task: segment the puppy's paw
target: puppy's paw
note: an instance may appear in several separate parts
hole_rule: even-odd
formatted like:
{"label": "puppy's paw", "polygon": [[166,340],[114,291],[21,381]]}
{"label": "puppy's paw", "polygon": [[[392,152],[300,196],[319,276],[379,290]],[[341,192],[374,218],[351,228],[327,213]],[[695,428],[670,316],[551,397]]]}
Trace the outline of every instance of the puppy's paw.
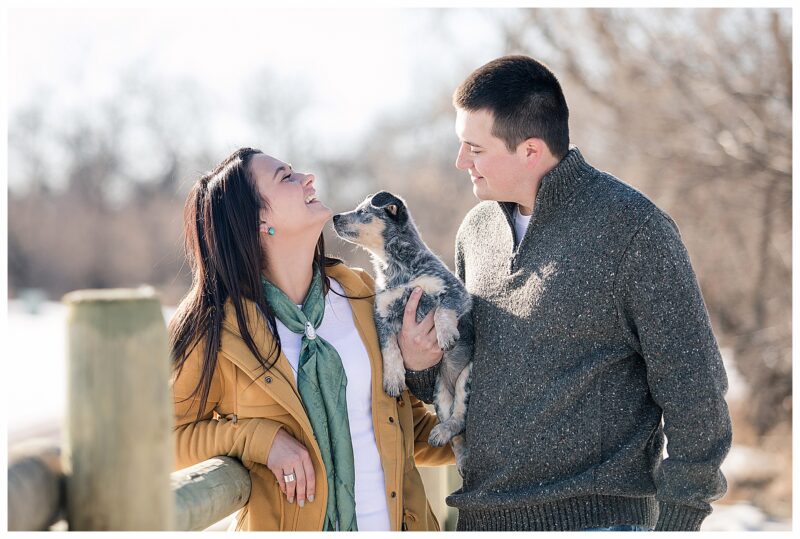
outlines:
{"label": "puppy's paw", "polygon": [[445,445],[449,442],[453,435],[448,427],[447,423],[440,423],[431,430],[428,441],[429,445],[435,447],[441,447]]}
{"label": "puppy's paw", "polygon": [[444,351],[448,351],[452,349],[459,338],[460,334],[456,328],[443,328],[441,329],[437,327],[436,329],[438,345]]}
{"label": "puppy's paw", "polygon": [[434,316],[434,321],[437,337],[438,344],[441,349],[447,351],[453,347],[460,336],[458,329],[458,316],[455,310],[440,307],[436,309]]}
{"label": "puppy's paw", "polygon": [[465,476],[464,461],[465,460],[462,456],[462,458],[458,458],[456,461],[456,468],[459,475],[462,479],[463,480]]}
{"label": "puppy's paw", "polygon": [[389,377],[384,377],[383,384],[384,390],[389,396],[396,397],[400,396],[403,391],[407,389],[404,379],[401,378],[397,379],[398,378],[393,379]]}
{"label": "puppy's paw", "polygon": [[465,471],[467,456],[467,451],[463,434],[455,435],[451,441],[451,443],[455,458],[457,470],[462,479],[465,477]]}

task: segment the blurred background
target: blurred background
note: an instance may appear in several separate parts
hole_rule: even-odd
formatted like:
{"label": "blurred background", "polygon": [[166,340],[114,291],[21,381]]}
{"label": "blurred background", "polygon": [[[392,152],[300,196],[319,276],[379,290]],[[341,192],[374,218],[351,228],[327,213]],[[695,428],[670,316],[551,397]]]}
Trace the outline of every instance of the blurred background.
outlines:
{"label": "blurred background", "polygon": [[[734,446],[723,467],[730,488],[703,529],[789,529],[792,503],[791,369],[792,17],[791,9],[267,9],[253,4],[220,8],[146,7],[133,8],[8,8],[8,282],[10,374],[43,384],[34,397],[29,386],[9,387],[9,444],[29,436],[57,433],[64,395],[64,310],[58,301],[68,290],[155,285],[168,315],[189,287],[190,275],[182,252],[182,208],[192,182],[239,146],[253,146],[316,174],[320,197],[336,212],[350,210],[368,194],[385,188],[405,197],[425,241],[452,269],[455,232],[466,212],[476,203],[468,176],[453,167],[457,150],[451,94],[460,81],[478,66],[500,55],[524,52],[548,64],[560,79],[571,111],[571,138],[589,162],[639,189],[676,220],[693,262],[724,357],[730,383],[728,399],[734,423]],[[325,232],[329,251],[351,264],[372,269],[364,254],[338,240],[329,228]],[[438,482],[445,475],[430,472],[431,498],[456,487]],[[440,516],[454,522],[437,500]]]}

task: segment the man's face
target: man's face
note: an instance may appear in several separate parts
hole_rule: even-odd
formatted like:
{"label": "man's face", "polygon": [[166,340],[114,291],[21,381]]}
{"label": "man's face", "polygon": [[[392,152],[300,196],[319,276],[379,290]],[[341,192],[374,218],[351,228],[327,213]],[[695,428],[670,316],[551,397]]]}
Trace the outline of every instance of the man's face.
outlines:
{"label": "man's face", "polygon": [[473,186],[473,192],[479,200],[517,201],[523,196],[526,185],[525,178],[532,173],[521,144],[515,152],[509,152],[504,142],[492,134],[494,118],[492,113],[486,110],[469,111],[457,107],[456,130],[460,145],[455,167],[469,172]]}

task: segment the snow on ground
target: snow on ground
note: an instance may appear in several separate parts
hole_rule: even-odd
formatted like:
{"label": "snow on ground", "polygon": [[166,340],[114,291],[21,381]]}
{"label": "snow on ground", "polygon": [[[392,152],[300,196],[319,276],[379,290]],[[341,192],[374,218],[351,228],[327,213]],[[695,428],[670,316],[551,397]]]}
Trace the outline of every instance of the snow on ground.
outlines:
{"label": "snow on ground", "polygon": [[7,399],[7,426],[10,443],[21,437],[53,431],[53,425],[61,420],[66,403],[66,307],[58,302],[42,302],[38,315],[29,313],[21,301],[9,300],[8,341],[5,345],[7,356],[5,368]]}
{"label": "snow on ground", "polygon": [[[42,302],[37,314],[29,313],[24,302],[17,300],[8,300],[8,342],[5,346],[6,358],[5,373],[7,397],[7,411],[6,417],[9,443],[34,436],[52,437],[58,439],[66,405],[66,323],[67,307],[59,302]],[[164,307],[165,321],[173,314],[174,308]]]}
{"label": "snow on ground", "polygon": [[[7,426],[10,444],[23,439],[42,436],[59,440],[66,399],[66,306],[56,302],[43,302],[37,314],[30,314],[22,301],[9,300],[8,341],[6,345]],[[758,530],[769,531],[791,531],[791,521],[777,521],[771,519],[756,507],[745,503],[730,505],[716,505],[713,513],[704,522],[702,531]],[[726,476],[753,474],[755,460],[749,448],[735,446],[723,466]],[[740,398],[744,395],[743,380],[729,360],[730,355],[723,350],[730,386],[729,398]],[[224,530],[231,521],[229,517],[208,529]],[[174,308],[163,308],[166,321],[174,313]]]}

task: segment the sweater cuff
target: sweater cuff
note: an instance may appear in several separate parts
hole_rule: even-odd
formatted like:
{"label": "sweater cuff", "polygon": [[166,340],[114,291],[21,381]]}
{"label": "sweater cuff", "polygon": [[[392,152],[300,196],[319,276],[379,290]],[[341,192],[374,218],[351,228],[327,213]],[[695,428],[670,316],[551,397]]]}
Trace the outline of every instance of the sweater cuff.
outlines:
{"label": "sweater cuff", "polygon": [[659,515],[655,529],[657,531],[699,531],[701,524],[709,513],[688,506],[661,502],[659,504]]}
{"label": "sweater cuff", "polygon": [[436,379],[442,361],[424,370],[417,371],[406,369],[405,374],[406,384],[412,394],[424,403],[429,404],[433,403]]}

